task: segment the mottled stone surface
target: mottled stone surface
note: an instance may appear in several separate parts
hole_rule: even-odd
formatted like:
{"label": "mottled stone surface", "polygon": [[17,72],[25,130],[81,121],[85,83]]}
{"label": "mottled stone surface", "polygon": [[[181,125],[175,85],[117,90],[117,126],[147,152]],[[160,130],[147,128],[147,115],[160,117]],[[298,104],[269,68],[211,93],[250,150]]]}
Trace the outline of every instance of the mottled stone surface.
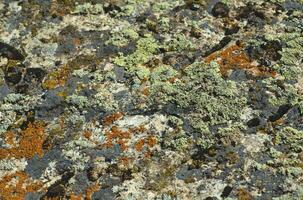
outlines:
{"label": "mottled stone surface", "polygon": [[2,0],[0,6],[0,200],[44,200],[48,199],[95,200],[184,200],[238,199],[243,200],[287,199],[303,200],[303,0],[94,0],[90,1],[78,0]]}

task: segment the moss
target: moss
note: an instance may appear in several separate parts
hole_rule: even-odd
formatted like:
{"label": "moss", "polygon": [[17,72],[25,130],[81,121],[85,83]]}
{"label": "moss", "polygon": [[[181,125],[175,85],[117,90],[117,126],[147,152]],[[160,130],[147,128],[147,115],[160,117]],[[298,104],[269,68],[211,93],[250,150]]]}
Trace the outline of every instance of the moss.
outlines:
{"label": "moss", "polygon": [[185,152],[190,146],[190,140],[183,129],[182,128],[183,121],[180,119],[176,118],[172,120],[176,120],[175,122],[171,120],[170,121],[173,125],[177,127],[172,131],[169,131],[164,134],[163,144],[165,148],[168,148],[176,151]]}
{"label": "moss", "polygon": [[187,68],[186,73],[187,74],[183,79],[184,81],[180,84],[178,84],[178,88],[182,90],[176,95],[176,101],[180,106],[187,105],[191,105],[195,110],[195,112],[199,113],[200,117],[205,118],[206,123],[210,125],[214,125],[220,123],[225,123],[230,120],[238,120],[242,109],[245,105],[246,99],[240,92],[240,88],[235,82],[231,81],[226,81],[220,76],[218,65],[205,65],[201,63],[194,63],[193,65]]}
{"label": "moss", "polygon": [[136,48],[137,48],[135,52],[132,54],[125,56],[121,54],[120,55],[119,57],[115,58],[114,63],[119,66],[124,67],[130,71],[134,71],[133,72],[137,71],[137,67],[141,64],[143,64],[147,62],[156,51],[158,49],[159,45],[157,41],[151,36],[148,36],[144,38],[140,38],[137,42]]}
{"label": "moss", "polygon": [[108,45],[111,44],[120,47],[126,46],[129,42],[136,40],[139,36],[135,29],[128,23],[124,23],[119,26],[114,28],[111,32],[111,36],[110,39],[104,43]]}
{"label": "moss", "polygon": [[296,88],[292,85],[273,78],[270,78],[262,80],[262,82],[267,90],[269,95],[268,97],[268,101],[271,105],[275,106],[279,106],[285,104],[289,104],[294,105],[298,104],[302,101],[303,97],[298,93],[298,89]]}
{"label": "moss", "polygon": [[282,56],[281,60],[282,64],[276,66],[277,70],[288,80],[292,80],[297,78],[298,77],[303,74],[303,69],[299,66],[303,63],[302,62],[301,58],[303,57],[303,38],[300,34],[299,32],[294,32],[290,33],[286,33],[281,36],[280,40],[285,43],[286,46],[284,47],[280,53]]}
{"label": "moss", "polygon": [[157,67],[154,69],[153,70],[150,77],[152,82],[163,81],[167,81],[175,77],[175,76],[179,73],[170,66],[168,65],[162,65],[158,67]]}
{"label": "moss", "polygon": [[73,105],[77,106],[77,107],[82,109],[88,106],[89,106],[89,102],[87,97],[85,96],[79,96],[74,94],[72,95],[67,97],[66,99],[67,103],[73,104]]}
{"label": "moss", "polygon": [[196,49],[196,47],[194,43],[186,36],[184,34],[180,33],[181,34],[177,34],[171,39],[170,39],[165,43],[164,48],[168,51],[176,51],[180,52],[187,51],[191,51],[195,49]]}
{"label": "moss", "polygon": [[73,11],[70,13],[75,14],[84,14],[82,13],[89,14],[95,14],[102,13],[100,14],[104,13],[103,6],[102,4],[97,4],[93,5],[89,3],[86,3],[78,5],[75,6]]}
{"label": "moss", "polygon": [[176,2],[177,1],[171,2],[165,2],[159,1],[161,2],[154,2],[156,3],[152,5],[152,8],[153,12],[164,12],[171,11],[176,5],[177,3],[178,5],[178,1]]}
{"label": "moss", "polygon": [[148,78],[150,74],[150,71],[147,67],[143,66],[138,66],[137,71],[136,69],[136,74],[141,80],[144,79]]}
{"label": "moss", "polygon": [[292,127],[286,127],[279,131],[277,135],[276,140],[278,144],[282,144],[286,145],[294,151],[297,152],[299,152],[303,150],[303,145],[302,147],[303,141],[303,131],[300,131]]}
{"label": "moss", "polygon": [[[177,79],[174,83],[164,82],[156,82],[151,85],[151,99],[154,105],[162,107],[170,103],[175,104],[177,108],[185,110],[192,110],[187,114],[183,116],[189,120],[189,123],[195,130],[198,136],[197,140],[197,144],[206,148],[213,144],[215,140],[209,129],[212,126],[226,124],[240,120],[241,113],[246,104],[246,99],[243,92],[241,92],[241,85],[238,84],[232,81],[227,81],[222,78],[218,65],[214,63],[210,64],[205,64],[200,62],[196,62],[184,70],[184,75],[181,79]],[[164,70],[161,68],[160,73]],[[185,141],[181,139],[180,142]]]}

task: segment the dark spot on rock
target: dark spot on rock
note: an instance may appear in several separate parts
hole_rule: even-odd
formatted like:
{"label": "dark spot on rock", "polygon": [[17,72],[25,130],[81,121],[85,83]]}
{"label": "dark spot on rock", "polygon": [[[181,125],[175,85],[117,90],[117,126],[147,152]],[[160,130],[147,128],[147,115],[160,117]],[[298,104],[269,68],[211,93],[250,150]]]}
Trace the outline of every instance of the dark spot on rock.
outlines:
{"label": "dark spot on rock", "polygon": [[[57,55],[66,54],[74,54],[77,49],[77,44],[75,43],[81,42],[82,37],[76,26],[69,25],[62,29],[63,30],[59,33],[58,42],[59,45],[56,51]],[[74,42],[77,41],[79,42]]]}
{"label": "dark spot on rock", "polygon": [[211,54],[217,51],[218,51],[223,48],[227,45],[229,44],[229,42],[233,39],[229,36],[227,36],[223,38],[219,43],[220,44],[217,44],[209,50],[204,53],[203,56],[204,57],[206,57]]}
{"label": "dark spot on rock", "polygon": [[271,60],[275,61],[279,60],[282,56],[279,53],[279,51],[282,51],[282,46],[280,42],[276,40],[272,41],[265,42],[267,43],[260,46],[262,47],[260,48],[264,49],[265,53],[265,57]]}
{"label": "dark spot on rock", "polygon": [[55,66],[57,66],[61,65],[62,62],[60,61],[55,61]]}
{"label": "dark spot on rock", "polygon": [[252,119],[251,119],[246,123],[249,128],[255,127],[259,125],[260,125],[260,119],[258,118],[254,118]]}
{"label": "dark spot on rock", "polygon": [[225,35],[231,35],[237,33],[240,29],[240,27],[238,26],[233,26],[229,28],[225,28]]}
{"label": "dark spot on rock", "polygon": [[47,192],[46,193],[41,199],[63,198],[65,195],[65,190],[64,186],[60,185],[62,184],[56,184],[55,182],[55,184],[49,187]]}
{"label": "dark spot on rock", "polygon": [[252,25],[256,27],[260,27],[260,28],[264,26],[265,22],[265,16],[263,12],[257,10],[257,9],[253,3],[249,2],[246,6],[242,7],[239,8],[238,13],[239,13],[236,18],[239,20],[244,19],[246,19],[248,23],[248,24]]}
{"label": "dark spot on rock", "polygon": [[178,70],[179,70],[191,64],[192,62],[192,60],[188,55],[184,54],[168,54],[164,56],[162,62],[167,65],[169,65],[173,67]]}
{"label": "dark spot on rock", "polygon": [[270,60],[265,58],[261,58],[260,61],[259,61],[261,66],[270,66],[271,65],[271,61]]}
{"label": "dark spot on rock", "polygon": [[289,104],[284,104],[286,105],[281,105],[278,109],[277,113],[273,115],[268,118],[269,121],[273,122],[281,118],[285,114],[289,111],[292,106]]}
{"label": "dark spot on rock", "polygon": [[231,192],[233,188],[230,186],[226,186],[223,191],[221,195],[222,198],[224,198],[228,197]]}
{"label": "dark spot on rock", "polygon": [[27,70],[26,68],[26,73],[24,77],[24,82],[29,83],[41,83],[43,79],[46,74],[46,73],[43,69],[39,68],[28,68]]}
{"label": "dark spot on rock", "polygon": [[69,179],[75,174],[72,172],[68,172],[62,176],[61,180],[60,180],[56,182],[48,188],[48,190],[43,196],[41,199],[54,199],[52,198],[64,199],[65,195],[65,185],[68,183]]}
{"label": "dark spot on rock", "polygon": [[15,88],[16,93],[26,94],[28,91],[28,84],[18,84]]}
{"label": "dark spot on rock", "polygon": [[206,159],[207,157],[207,153],[208,153],[207,149],[205,149],[199,148],[198,151],[197,151],[192,155],[191,156],[192,159],[195,160],[202,160],[202,161]]}
{"label": "dark spot on rock", "polygon": [[97,180],[100,176],[99,174],[95,172],[95,167],[93,166],[91,167],[89,167],[86,172],[87,172],[87,176],[88,180],[93,182]]}
{"label": "dark spot on rock", "polygon": [[67,184],[70,179],[74,176],[74,172],[70,171],[67,172],[63,174],[60,182],[63,184]]}
{"label": "dark spot on rock", "polygon": [[276,61],[282,58],[279,52],[282,51],[282,46],[280,42],[275,40],[273,41],[268,41],[263,44],[259,46],[248,46],[246,49],[246,51],[251,59],[253,60],[257,60],[262,66],[270,66],[272,63],[272,61]]}
{"label": "dark spot on rock", "polygon": [[121,12],[121,8],[119,6],[112,4],[108,4],[108,5],[103,7],[103,9],[105,13],[109,13],[111,17],[113,17],[115,12]]}
{"label": "dark spot on rock", "polygon": [[20,61],[24,60],[24,56],[15,48],[5,43],[0,42],[0,56],[7,57],[5,58],[16,60],[22,60]]}
{"label": "dark spot on rock", "polygon": [[133,172],[129,169],[128,169],[124,171],[123,170],[121,178],[122,182],[124,182],[126,180],[131,180],[133,178],[132,173]]}
{"label": "dark spot on rock", "polygon": [[34,122],[35,120],[35,111],[33,110],[28,110],[30,111],[26,111],[26,120],[21,124],[20,128],[23,130],[25,130],[28,126],[29,124]]}
{"label": "dark spot on rock", "polygon": [[250,14],[254,12],[253,4],[250,1],[246,6],[240,7],[238,11],[237,19],[244,19],[248,18]]}
{"label": "dark spot on rock", "polygon": [[205,198],[205,200],[217,200],[217,198],[215,197],[209,197]]}
{"label": "dark spot on rock", "polygon": [[201,7],[197,4],[191,4],[187,6],[189,7],[188,8],[193,11],[198,11],[200,8]]}
{"label": "dark spot on rock", "polygon": [[227,17],[229,13],[229,9],[227,5],[221,2],[219,2],[215,4],[211,12],[211,14],[215,17]]}
{"label": "dark spot on rock", "polygon": [[72,166],[73,162],[69,160],[60,160],[56,165],[56,167],[55,167],[59,174],[65,174],[63,173],[68,172],[72,171]]}
{"label": "dark spot on rock", "polygon": [[15,85],[20,82],[20,81],[22,77],[22,71],[23,65],[19,64],[20,65],[17,65],[13,67],[9,67],[5,70],[4,71],[5,77],[4,75],[5,80],[8,85]]}

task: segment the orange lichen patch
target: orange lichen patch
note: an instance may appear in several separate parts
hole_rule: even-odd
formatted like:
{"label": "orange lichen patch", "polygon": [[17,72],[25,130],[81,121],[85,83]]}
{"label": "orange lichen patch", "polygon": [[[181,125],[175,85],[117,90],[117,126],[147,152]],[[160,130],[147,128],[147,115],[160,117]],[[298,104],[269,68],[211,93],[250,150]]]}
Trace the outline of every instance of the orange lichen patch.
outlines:
{"label": "orange lichen patch", "polygon": [[152,152],[150,151],[146,151],[148,152],[144,153],[144,156],[147,158],[151,158],[152,154]]}
{"label": "orange lichen patch", "polygon": [[146,87],[142,90],[142,94],[145,96],[149,96],[150,92],[148,87]]}
{"label": "orange lichen patch", "polygon": [[76,195],[72,194],[71,196],[70,194],[70,200],[82,200],[82,195],[80,194],[81,195]]}
{"label": "orange lichen patch", "polygon": [[128,146],[127,146],[125,141],[123,139],[119,139],[117,142],[117,144],[119,144],[122,151],[125,151],[126,150]]}
{"label": "orange lichen patch", "polygon": [[170,83],[175,83],[178,77],[178,75],[176,76],[171,78],[166,81]]}
{"label": "orange lichen patch", "polygon": [[61,97],[65,99],[68,95],[67,91],[63,90],[65,91],[58,92],[57,94],[60,98]]}
{"label": "orange lichen patch", "polygon": [[144,125],[141,125],[137,127],[133,127],[129,128],[129,131],[132,133],[142,133],[146,131],[146,127],[145,129]]}
{"label": "orange lichen patch", "polygon": [[92,200],[92,196],[94,192],[98,191],[100,189],[100,185],[97,183],[92,184],[89,188],[86,189],[86,195],[85,200]]}
{"label": "orange lichen patch", "polygon": [[12,131],[8,131],[6,134],[6,143],[10,145],[15,145],[15,140],[14,133]]}
{"label": "orange lichen patch", "polygon": [[105,117],[104,117],[103,121],[103,125],[107,126],[111,125],[114,121],[116,121],[121,118],[123,117],[123,113],[119,112],[115,112],[117,113],[114,113]]}
{"label": "orange lichen patch", "polygon": [[145,144],[146,145],[149,147],[153,147],[156,143],[156,139],[154,137],[150,136],[146,137],[148,138],[138,140],[135,144],[134,146],[137,151],[142,151]]}
{"label": "orange lichen patch", "polygon": [[118,128],[119,127],[113,126],[111,129],[111,131],[108,131],[105,133],[106,137],[106,142],[104,144],[105,147],[112,147],[114,142],[120,145],[121,149],[123,151],[127,149],[126,143],[129,138],[130,140],[130,132],[126,131],[123,131]]}
{"label": "orange lichen patch", "polygon": [[274,125],[277,126],[285,124],[285,119],[281,118],[271,123]]}
{"label": "orange lichen patch", "polygon": [[156,143],[157,142],[156,138],[155,138],[151,136],[150,136],[146,139],[146,143],[147,143],[149,147],[153,147]]}
{"label": "orange lichen patch", "polygon": [[53,89],[60,86],[64,86],[64,85],[67,80],[67,79],[72,72],[73,69],[66,64],[64,65],[58,69],[54,71],[49,73],[46,79],[42,84],[43,89]]}
{"label": "orange lichen patch", "polygon": [[[37,154],[41,157],[43,154],[43,144],[46,138],[45,134],[44,133],[44,127],[45,127],[44,123],[40,122],[36,122],[34,123],[30,123],[27,128],[19,133],[19,140],[17,144],[12,144],[13,148],[0,148],[0,159],[14,157],[18,159],[21,158],[31,158],[35,155]],[[8,136],[8,140],[11,140],[12,134],[12,132],[9,132]]]}
{"label": "orange lichen patch", "polygon": [[145,140],[144,139],[140,139],[140,140],[136,142],[135,147],[136,150],[138,151],[142,151],[143,149],[144,143],[145,145]]}
{"label": "orange lichen patch", "polygon": [[130,162],[134,160],[134,158],[126,157],[127,156],[123,157],[120,157],[119,159],[119,163],[120,163],[125,166],[127,166],[131,163]]}
{"label": "orange lichen patch", "polygon": [[92,132],[90,131],[84,131],[83,136],[88,139],[90,139],[92,135]]}
{"label": "orange lichen patch", "polygon": [[258,77],[259,76],[274,77],[278,74],[274,71],[270,71],[267,69],[263,67],[258,66],[250,61],[249,57],[248,56],[245,52],[243,48],[244,46],[241,44],[237,44],[229,47],[220,52],[214,52],[204,59],[206,63],[210,63],[212,61],[216,60],[220,67],[220,71],[223,76],[227,76],[229,71],[233,69],[242,69],[248,72],[254,76]]}
{"label": "orange lichen patch", "polygon": [[25,199],[25,195],[30,192],[34,192],[39,190],[42,186],[42,184],[37,182],[37,183],[33,181],[28,178],[25,172],[16,172],[16,173],[2,177],[0,181],[0,199],[3,200],[20,200]]}
{"label": "orange lichen patch", "polygon": [[73,38],[72,40],[74,45],[76,46],[80,46],[81,44],[81,39],[79,38]]}

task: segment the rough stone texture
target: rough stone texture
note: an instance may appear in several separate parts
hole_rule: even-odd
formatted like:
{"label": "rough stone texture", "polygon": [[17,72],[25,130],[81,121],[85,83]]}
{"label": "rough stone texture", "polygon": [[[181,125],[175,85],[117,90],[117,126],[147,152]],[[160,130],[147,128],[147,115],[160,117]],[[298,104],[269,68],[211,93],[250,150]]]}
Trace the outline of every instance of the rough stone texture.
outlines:
{"label": "rough stone texture", "polygon": [[116,200],[159,200],[186,199],[200,200],[223,199],[256,200],[270,199],[279,200],[290,199],[299,200],[303,198],[303,0],[105,0],[9,0],[2,0],[0,6],[0,200],[72,199]]}

